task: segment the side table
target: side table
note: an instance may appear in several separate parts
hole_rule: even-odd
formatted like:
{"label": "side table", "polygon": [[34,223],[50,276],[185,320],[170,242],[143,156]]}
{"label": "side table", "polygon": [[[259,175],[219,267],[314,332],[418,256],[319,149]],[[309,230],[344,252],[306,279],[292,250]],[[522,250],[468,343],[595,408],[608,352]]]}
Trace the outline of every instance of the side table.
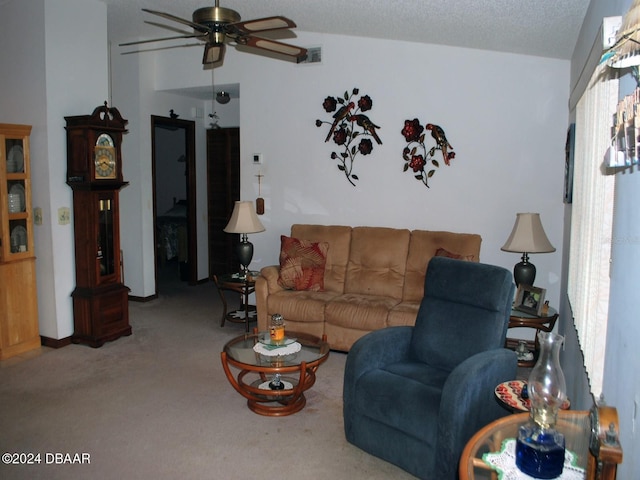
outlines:
{"label": "side table", "polygon": [[[523,312],[516,310],[512,310],[508,326],[508,329],[515,328],[529,328],[535,330],[535,338],[531,341],[525,341],[528,349],[533,355],[533,359],[518,359],[518,366],[530,368],[534,366],[537,360],[539,352],[539,343],[537,337],[538,331],[551,332],[554,327],[558,317],[557,311],[550,307],[546,315],[539,316]],[[515,350],[521,340],[507,337],[505,347]]]}
{"label": "side table", "polygon": [[[586,470],[586,480],[615,480],[617,472],[617,465],[622,462],[622,449],[617,440],[618,424],[616,408],[604,406],[590,411],[576,411],[564,410],[559,412],[558,417],[557,428],[565,435],[566,447],[575,454],[576,461],[575,466]],[[518,427],[529,421],[529,413],[521,413],[500,418],[481,429],[467,443],[461,455],[459,466],[459,480],[497,479],[499,475],[483,459],[483,454],[500,451],[503,441],[517,436]],[[614,429],[615,433],[612,444],[605,433],[607,428]]]}
{"label": "side table", "polygon": [[[240,278],[238,273],[231,274],[213,275],[213,279],[223,304],[223,311],[221,321],[221,327],[223,327],[226,321],[237,323],[245,323],[245,327],[247,334],[249,331],[249,323],[257,320],[256,310],[256,306],[249,305],[248,296],[255,291],[255,276],[259,275],[259,272],[250,272],[245,278]],[[232,291],[241,294],[241,304],[239,310],[228,311],[228,304],[224,291]]]}

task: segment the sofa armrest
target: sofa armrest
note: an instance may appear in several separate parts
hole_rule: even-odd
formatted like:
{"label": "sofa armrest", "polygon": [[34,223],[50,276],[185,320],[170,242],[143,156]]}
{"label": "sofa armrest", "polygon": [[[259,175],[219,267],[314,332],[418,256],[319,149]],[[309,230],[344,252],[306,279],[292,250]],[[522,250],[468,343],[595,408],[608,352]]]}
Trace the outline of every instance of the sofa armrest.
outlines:
{"label": "sofa armrest", "polygon": [[469,358],[457,366],[447,379],[443,389],[438,417],[438,458],[436,467],[435,478],[455,478],[461,453],[469,439],[481,428],[498,418],[508,415],[508,411],[499,404],[494,392],[496,386],[504,381],[515,380],[517,372],[517,358],[515,352],[504,348],[500,348],[479,353]]}
{"label": "sofa armrest", "polygon": [[257,317],[257,327],[259,331],[266,331],[269,323],[268,315],[267,300],[268,296],[284,289],[278,284],[279,272],[279,265],[265,266],[261,269],[260,274],[256,279],[255,290]]}

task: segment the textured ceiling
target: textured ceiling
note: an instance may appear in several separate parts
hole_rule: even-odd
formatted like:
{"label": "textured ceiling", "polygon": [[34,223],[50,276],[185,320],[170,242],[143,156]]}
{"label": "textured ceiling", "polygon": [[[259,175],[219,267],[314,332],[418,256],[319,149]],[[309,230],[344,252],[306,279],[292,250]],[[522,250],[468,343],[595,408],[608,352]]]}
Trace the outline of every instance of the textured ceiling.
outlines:
{"label": "textured ceiling", "polygon": [[[338,34],[475,48],[563,59],[570,59],[590,0],[268,0],[220,0],[220,6],[238,11],[244,20],[281,14],[295,21],[300,31]],[[216,5],[214,0],[104,0],[108,7],[108,24],[109,38],[115,42],[137,38],[156,38],[172,35],[170,31],[143,23],[145,20],[168,24],[158,17],[142,12],[141,8],[157,9],[189,20],[194,9]]]}

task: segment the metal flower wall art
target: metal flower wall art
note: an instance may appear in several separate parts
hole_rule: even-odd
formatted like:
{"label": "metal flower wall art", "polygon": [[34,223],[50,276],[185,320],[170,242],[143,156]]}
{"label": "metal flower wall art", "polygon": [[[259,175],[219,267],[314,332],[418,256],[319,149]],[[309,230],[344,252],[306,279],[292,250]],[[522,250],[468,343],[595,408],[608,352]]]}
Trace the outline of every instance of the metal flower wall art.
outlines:
{"label": "metal flower wall art", "polygon": [[331,140],[343,150],[332,152],[330,158],[338,161],[338,168],[344,174],[351,185],[356,186],[354,182],[359,180],[358,176],[352,172],[357,154],[368,155],[373,151],[373,140],[379,145],[383,144],[376,130],[381,127],[374,124],[364,112],[370,111],[374,103],[368,95],[363,95],[356,99],[359,94],[359,88],[354,88],[350,95],[347,91],[341,96],[336,97],[330,96],[326,97],[322,104],[325,111],[333,116],[330,121],[316,120],[316,126],[320,127],[326,123],[330,127],[324,142]]}
{"label": "metal flower wall art", "polygon": [[[405,120],[404,127],[401,131],[408,145],[403,149],[404,171],[412,170],[416,179],[420,181],[429,189],[428,181],[435,173],[440,164],[436,157],[436,151],[440,151],[445,165],[450,167],[450,161],[455,158],[455,153],[452,146],[447,139],[444,131],[440,126],[428,123],[423,127],[418,119],[416,118],[412,120]],[[436,145],[429,147],[425,144],[426,133],[425,129],[431,132],[431,136],[435,141]]]}

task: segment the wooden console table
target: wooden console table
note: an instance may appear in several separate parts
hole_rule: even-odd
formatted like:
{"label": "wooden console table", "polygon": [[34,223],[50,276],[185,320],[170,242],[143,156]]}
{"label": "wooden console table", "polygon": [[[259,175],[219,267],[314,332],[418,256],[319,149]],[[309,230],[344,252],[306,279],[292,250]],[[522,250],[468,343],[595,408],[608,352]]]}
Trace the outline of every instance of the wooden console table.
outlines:
{"label": "wooden console table", "polygon": [[[590,411],[578,411],[564,410],[559,412],[557,427],[565,436],[566,446],[576,457],[576,466],[586,470],[585,480],[616,480],[617,467],[622,461],[622,448],[618,442],[619,432],[617,410],[613,407],[603,406]],[[498,472],[490,467],[483,459],[483,454],[500,451],[503,442],[507,439],[517,437],[518,427],[529,421],[529,413],[521,413],[504,417],[493,422],[481,429],[470,439],[462,453],[459,466],[459,480],[498,479]]]}

